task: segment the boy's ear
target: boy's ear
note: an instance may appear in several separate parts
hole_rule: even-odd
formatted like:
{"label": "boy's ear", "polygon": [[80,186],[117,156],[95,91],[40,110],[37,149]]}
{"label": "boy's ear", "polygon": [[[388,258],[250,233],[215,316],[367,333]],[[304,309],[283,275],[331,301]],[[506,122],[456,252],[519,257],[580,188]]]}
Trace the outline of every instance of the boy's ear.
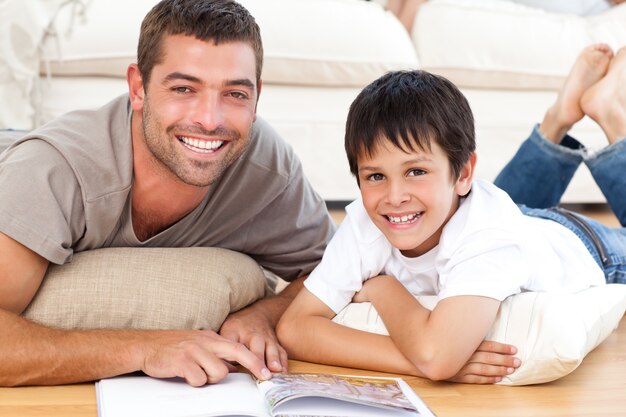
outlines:
{"label": "boy's ear", "polygon": [[471,188],[474,172],[477,160],[477,155],[474,151],[470,157],[468,161],[462,168],[460,172],[459,177],[455,185],[455,190],[456,194],[460,196],[464,196],[468,194]]}

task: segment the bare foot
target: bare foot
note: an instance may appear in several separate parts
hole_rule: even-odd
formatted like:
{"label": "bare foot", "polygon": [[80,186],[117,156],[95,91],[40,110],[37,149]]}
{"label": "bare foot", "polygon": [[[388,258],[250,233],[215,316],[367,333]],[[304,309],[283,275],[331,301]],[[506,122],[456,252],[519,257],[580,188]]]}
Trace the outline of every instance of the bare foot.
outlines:
{"label": "bare foot", "polygon": [[586,91],[581,98],[581,107],[585,114],[586,114],[599,124],[605,133],[610,144],[626,137],[626,90],[624,89],[626,81],[626,47],[622,47],[611,61],[606,76]]}
{"label": "bare foot", "polygon": [[591,45],[583,49],[574,64],[563,86],[559,92],[556,102],[548,109],[540,126],[541,133],[553,143],[559,143],[572,126],[584,117],[585,113],[581,107],[580,100],[584,93],[593,85],[600,81],[607,72],[613,53],[610,47],[606,44],[601,43]]}
{"label": "bare foot", "polygon": [[385,8],[393,13],[403,25],[409,34],[411,34],[417,12],[421,5],[428,0],[389,0]]}

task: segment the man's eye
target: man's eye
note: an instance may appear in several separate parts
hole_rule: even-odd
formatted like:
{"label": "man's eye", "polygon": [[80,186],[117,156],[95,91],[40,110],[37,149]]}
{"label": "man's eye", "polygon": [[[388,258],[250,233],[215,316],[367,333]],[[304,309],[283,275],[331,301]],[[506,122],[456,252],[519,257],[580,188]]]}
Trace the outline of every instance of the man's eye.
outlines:
{"label": "man's eye", "polygon": [[237,99],[244,100],[248,98],[247,94],[237,91],[229,93],[231,96]]}
{"label": "man's eye", "polygon": [[384,176],[381,174],[370,174],[372,175],[368,176],[368,180],[373,181],[380,181],[384,179]]}
{"label": "man's eye", "polygon": [[177,86],[172,89],[174,92],[183,94],[191,92],[191,90],[189,87],[181,86]]}

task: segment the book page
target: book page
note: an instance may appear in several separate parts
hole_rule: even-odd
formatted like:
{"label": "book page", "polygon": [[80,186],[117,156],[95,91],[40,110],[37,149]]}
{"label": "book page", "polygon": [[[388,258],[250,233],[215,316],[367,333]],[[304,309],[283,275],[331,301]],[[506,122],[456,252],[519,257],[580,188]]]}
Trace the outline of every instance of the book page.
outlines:
{"label": "book page", "polygon": [[192,387],[180,378],[170,379],[157,379],[146,376],[126,376],[100,380],[96,386],[99,417],[180,417],[213,416],[242,416],[269,417],[269,413],[255,382],[250,375],[243,373],[230,373],[221,383],[199,387]]}
{"label": "book page", "polygon": [[[272,410],[274,415],[287,415],[291,416],[302,415],[335,416],[401,416],[432,415],[426,407],[426,413],[420,414],[417,407],[412,401],[417,397],[407,384],[400,385],[401,380],[393,378],[383,378],[333,375],[309,374],[275,374],[270,381],[258,382],[259,386]],[[410,390],[413,395],[410,400],[404,393],[405,388]]]}

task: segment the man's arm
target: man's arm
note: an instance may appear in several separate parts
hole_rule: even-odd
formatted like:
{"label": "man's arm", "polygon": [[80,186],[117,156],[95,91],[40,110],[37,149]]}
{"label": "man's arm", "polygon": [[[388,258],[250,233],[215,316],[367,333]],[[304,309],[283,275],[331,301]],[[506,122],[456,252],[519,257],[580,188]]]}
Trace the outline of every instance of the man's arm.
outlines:
{"label": "man's arm", "polygon": [[[284,345],[292,358],[326,364],[427,377],[426,373],[421,370],[400,351],[391,337],[373,334],[349,328],[332,322],[335,313],[305,288],[296,298],[280,320],[277,331],[280,342]],[[479,345],[454,376],[448,379],[457,382],[486,384],[497,382],[519,365],[519,361],[512,356],[515,352],[513,346],[486,341]],[[394,300],[394,304],[403,308],[402,304]]]}
{"label": "man's arm", "polygon": [[266,363],[269,369],[275,372],[282,372],[287,371],[288,365],[287,354],[285,350],[280,344],[276,336],[275,329],[281,316],[298,293],[303,287],[303,282],[306,277],[300,277],[292,282],[278,294],[272,297],[264,298],[243,309],[228,316],[220,330],[220,334],[230,340],[242,343]]}
{"label": "man's arm", "polygon": [[262,361],[243,345],[226,339],[211,331],[94,330],[70,331],[50,328],[31,322],[19,316],[33,298],[43,279],[48,262],[32,251],[0,232],[0,330],[0,385],[5,386],[72,383],[95,380],[140,370],[154,377],[182,377],[195,386],[220,381],[233,367],[224,361],[237,361],[259,378],[266,379],[270,376]]}

